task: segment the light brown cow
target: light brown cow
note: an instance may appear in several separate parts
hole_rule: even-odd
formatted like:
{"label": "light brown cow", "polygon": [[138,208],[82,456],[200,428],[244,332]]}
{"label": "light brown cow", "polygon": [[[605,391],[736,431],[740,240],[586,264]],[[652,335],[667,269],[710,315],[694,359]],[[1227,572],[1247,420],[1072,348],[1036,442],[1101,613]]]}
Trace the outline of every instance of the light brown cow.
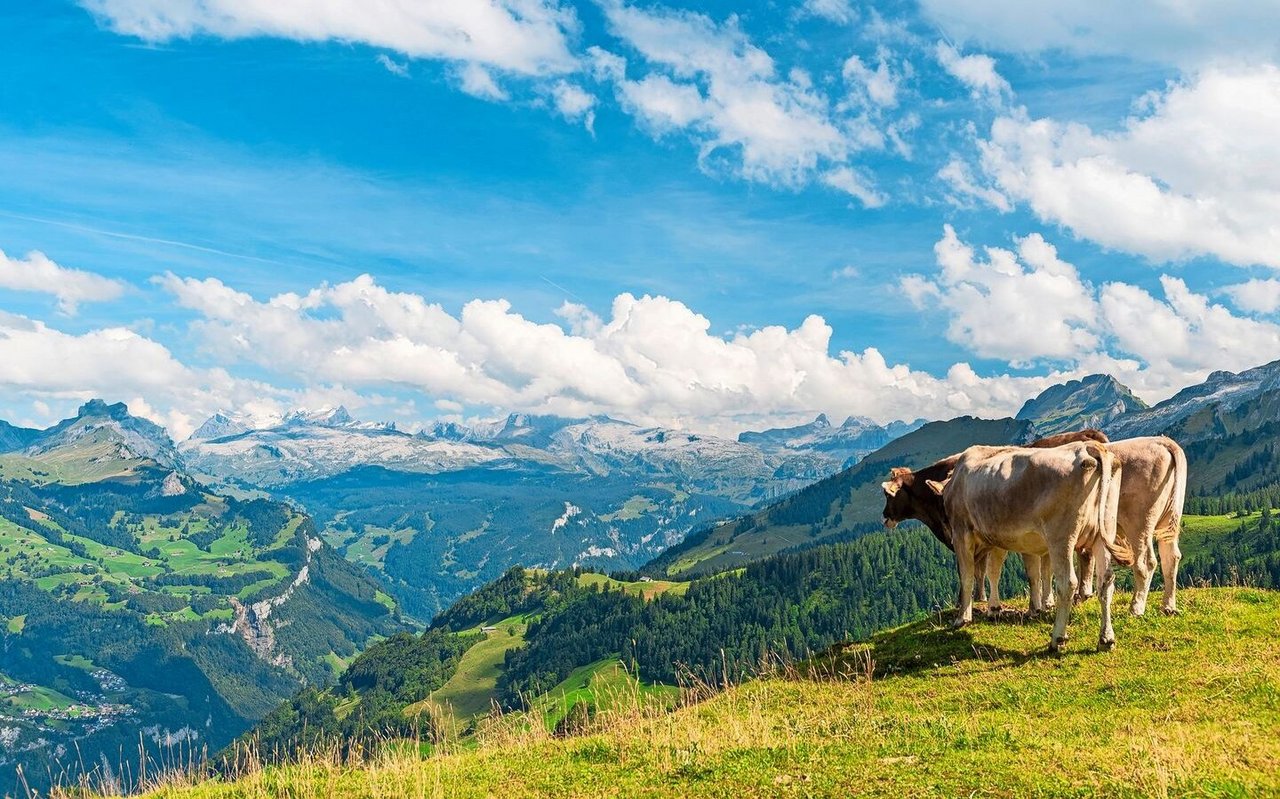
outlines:
{"label": "light brown cow", "polygon": [[[1133,566],[1135,589],[1130,612],[1143,616],[1156,566],[1155,546],[1159,546],[1159,560],[1163,573],[1163,613],[1177,613],[1176,600],[1177,573],[1181,556],[1179,542],[1187,479],[1187,461],[1182,448],[1169,437],[1160,436],[1127,439],[1110,443],[1109,448],[1122,462],[1124,470],[1121,485],[1116,530],[1136,556]],[[1091,595],[1095,569],[1090,568],[1087,556],[1081,559],[1079,600]]]}
{"label": "light brown cow", "polygon": [[1082,442],[1051,449],[975,446],[963,451],[949,481],[928,481],[928,486],[943,498],[947,529],[956,554],[961,580],[961,605],[955,624],[971,623],[975,574],[974,554],[985,546],[1048,557],[1057,583],[1057,613],[1049,650],[1058,652],[1067,639],[1066,634],[1077,577],[1071,563],[1073,550],[1093,550],[1102,577],[1098,592],[1103,614],[1098,646],[1106,650],[1115,644],[1110,612],[1115,579],[1110,560],[1131,566],[1134,555],[1115,534],[1121,474],[1120,463],[1104,445],[1096,442]]}
{"label": "light brown cow", "polygon": [[[954,549],[944,526],[945,512],[941,498],[926,487],[927,480],[942,482],[949,478],[960,455],[956,454],[916,471],[901,466],[891,469],[890,479],[881,485],[886,499],[883,514],[885,528],[892,529],[899,523],[908,519],[915,519],[924,523],[939,541],[949,549]],[[1007,552],[992,547],[975,553],[976,572],[978,576],[977,600],[988,602],[988,614],[997,616],[1001,609],[998,584]],[[1032,612],[1042,612],[1053,607],[1051,583],[1052,575],[1048,560],[1038,555],[1022,553],[1030,594],[1030,608]],[[1032,448],[1051,448],[1078,441],[1096,441],[1107,444],[1108,437],[1096,429],[1088,428],[1038,439],[1024,446]],[[989,601],[987,588],[988,582],[991,587]]]}

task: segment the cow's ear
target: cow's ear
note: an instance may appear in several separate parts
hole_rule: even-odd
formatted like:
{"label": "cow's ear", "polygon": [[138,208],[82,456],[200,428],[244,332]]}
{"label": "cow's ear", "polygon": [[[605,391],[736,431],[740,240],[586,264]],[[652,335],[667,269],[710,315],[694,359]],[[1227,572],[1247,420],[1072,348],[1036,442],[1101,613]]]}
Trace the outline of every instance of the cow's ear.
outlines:
{"label": "cow's ear", "polygon": [[883,482],[882,484],[882,488],[888,497],[895,497],[901,487],[901,483],[895,480]]}
{"label": "cow's ear", "polygon": [[926,485],[936,494],[940,496],[943,494],[947,481],[942,481],[926,480]]}

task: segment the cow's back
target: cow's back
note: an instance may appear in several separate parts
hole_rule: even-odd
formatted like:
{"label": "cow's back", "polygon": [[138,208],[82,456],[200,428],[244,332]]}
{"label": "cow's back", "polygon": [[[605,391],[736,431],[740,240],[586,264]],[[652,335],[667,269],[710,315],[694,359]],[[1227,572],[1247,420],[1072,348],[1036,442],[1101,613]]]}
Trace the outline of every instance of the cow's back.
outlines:
{"label": "cow's back", "polygon": [[1099,463],[1086,444],[1073,444],[1051,449],[1031,449],[1011,447],[972,447],[964,452],[947,487],[948,512],[952,517],[989,536],[1020,536],[1031,528],[1039,528],[1047,521],[1088,512],[1097,505],[1089,501]]}

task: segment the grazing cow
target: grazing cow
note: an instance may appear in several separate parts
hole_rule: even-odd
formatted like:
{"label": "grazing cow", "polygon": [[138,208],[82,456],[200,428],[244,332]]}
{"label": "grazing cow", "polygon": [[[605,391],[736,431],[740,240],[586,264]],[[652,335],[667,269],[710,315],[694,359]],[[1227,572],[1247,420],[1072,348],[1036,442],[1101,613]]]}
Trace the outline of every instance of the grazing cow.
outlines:
{"label": "grazing cow", "polygon": [[[1156,566],[1155,546],[1159,546],[1159,559],[1164,578],[1163,613],[1177,613],[1176,600],[1177,571],[1181,555],[1178,544],[1186,490],[1187,468],[1185,453],[1177,443],[1165,436],[1127,439],[1111,443],[1109,449],[1124,465],[1117,519],[1117,534],[1123,537],[1136,556],[1133,567],[1135,588],[1131,609],[1131,614],[1143,616]],[[1094,570],[1090,568],[1087,555],[1081,558],[1079,600],[1091,595]]]}
{"label": "grazing cow", "polygon": [[1090,440],[1047,449],[975,446],[963,451],[948,481],[927,480],[926,485],[944,500],[945,526],[955,550],[961,581],[961,606],[955,623],[959,626],[971,622],[975,571],[974,554],[985,546],[1049,557],[1056,583],[1057,613],[1049,650],[1057,652],[1064,645],[1076,580],[1071,553],[1093,549],[1102,578],[1098,593],[1103,612],[1098,647],[1108,650],[1115,642],[1110,610],[1115,578],[1109,559],[1131,566],[1134,556],[1123,540],[1116,540],[1115,526],[1120,484],[1120,464],[1104,444]]}
{"label": "grazing cow", "polygon": [[[960,456],[956,454],[917,471],[904,467],[896,467],[891,470],[890,479],[881,485],[886,498],[883,514],[885,528],[892,529],[900,522],[915,519],[925,524],[939,541],[950,550],[955,550],[945,527],[945,511],[941,497],[926,487],[927,480],[942,482],[947,480]],[[1022,553],[1029,586],[1030,608],[1033,612],[1042,612],[1052,607],[1051,573],[1048,560],[1037,555]],[[1006,552],[997,548],[976,552],[976,569],[979,576],[978,601],[987,600],[987,582],[991,587],[991,601],[987,608],[990,614],[997,614],[1001,607],[998,584]],[[1091,440],[1106,443],[1108,437],[1094,429],[1086,429],[1039,439],[1026,446],[1033,448],[1048,448],[1074,442]]]}

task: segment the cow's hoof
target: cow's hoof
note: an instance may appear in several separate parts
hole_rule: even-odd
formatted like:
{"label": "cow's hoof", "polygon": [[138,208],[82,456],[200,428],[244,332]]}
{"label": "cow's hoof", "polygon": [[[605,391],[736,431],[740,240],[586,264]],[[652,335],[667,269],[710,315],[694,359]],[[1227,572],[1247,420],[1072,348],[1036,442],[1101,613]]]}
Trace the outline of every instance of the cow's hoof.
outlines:
{"label": "cow's hoof", "polygon": [[971,620],[967,620],[961,617],[956,617],[953,621],[951,625],[953,629],[959,629],[964,627],[970,624]]}
{"label": "cow's hoof", "polygon": [[1145,615],[1145,611],[1146,609],[1145,605],[1140,606],[1138,605],[1133,605],[1130,610],[1131,614],[1136,617],[1141,617]]}
{"label": "cow's hoof", "polygon": [[1098,646],[1099,651],[1108,652],[1114,649],[1116,642],[1114,638],[1109,639],[1099,639]]}
{"label": "cow's hoof", "polygon": [[1180,615],[1180,611],[1175,607],[1166,607],[1161,610],[1167,616],[1175,616]]}
{"label": "cow's hoof", "polygon": [[1053,639],[1049,645],[1048,650],[1050,654],[1060,654],[1068,640],[1067,636],[1063,636],[1058,638]]}

